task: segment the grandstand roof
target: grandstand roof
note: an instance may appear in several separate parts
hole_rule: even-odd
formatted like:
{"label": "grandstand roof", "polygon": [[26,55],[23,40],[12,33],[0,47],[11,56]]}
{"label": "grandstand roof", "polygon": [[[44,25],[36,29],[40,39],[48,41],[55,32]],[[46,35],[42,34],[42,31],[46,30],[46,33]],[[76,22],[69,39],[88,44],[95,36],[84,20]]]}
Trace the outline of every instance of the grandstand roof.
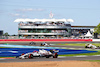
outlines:
{"label": "grandstand roof", "polygon": [[17,19],[13,22],[74,22],[74,20],[72,19]]}

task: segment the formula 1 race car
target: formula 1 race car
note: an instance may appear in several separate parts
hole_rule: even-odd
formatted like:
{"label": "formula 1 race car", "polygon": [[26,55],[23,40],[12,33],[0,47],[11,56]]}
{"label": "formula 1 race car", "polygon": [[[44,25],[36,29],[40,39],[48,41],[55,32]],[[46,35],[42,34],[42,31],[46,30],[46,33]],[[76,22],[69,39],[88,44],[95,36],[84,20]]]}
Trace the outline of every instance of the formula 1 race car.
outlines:
{"label": "formula 1 race car", "polygon": [[36,45],[36,43],[34,42],[30,42],[29,45]]}
{"label": "formula 1 race car", "polygon": [[40,46],[49,46],[51,45],[45,42],[43,42],[43,44],[42,42]]}
{"label": "formula 1 race car", "polygon": [[57,51],[51,50],[49,51],[42,49],[43,50],[35,51],[28,53],[24,54],[24,53],[20,55],[22,56],[20,56],[15,57],[21,59],[25,59],[29,58],[30,59],[36,57],[44,57],[49,58],[50,57],[57,58],[58,56]]}
{"label": "formula 1 race car", "polygon": [[96,49],[100,49],[100,47],[98,46],[97,46],[90,44],[85,44],[85,48],[89,48]]}

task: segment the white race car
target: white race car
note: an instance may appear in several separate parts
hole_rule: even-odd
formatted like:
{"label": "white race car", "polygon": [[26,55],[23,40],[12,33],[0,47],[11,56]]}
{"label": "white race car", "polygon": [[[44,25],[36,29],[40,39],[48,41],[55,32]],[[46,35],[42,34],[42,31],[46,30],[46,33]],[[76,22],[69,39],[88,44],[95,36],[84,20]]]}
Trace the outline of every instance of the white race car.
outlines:
{"label": "white race car", "polygon": [[41,49],[43,50],[35,51],[28,53],[24,54],[24,53],[20,55],[22,56],[19,56],[15,57],[21,59],[25,59],[29,58],[30,59],[36,57],[44,57],[49,58],[50,57],[57,58],[58,56],[57,51],[55,52],[54,50],[50,50],[50,51],[45,50]]}
{"label": "white race car", "polygon": [[51,45],[45,42],[43,42],[43,44],[42,42],[40,46],[49,46]]}
{"label": "white race car", "polygon": [[100,47],[98,46],[97,46],[90,44],[85,44],[85,48],[89,48],[96,49],[100,49]]}

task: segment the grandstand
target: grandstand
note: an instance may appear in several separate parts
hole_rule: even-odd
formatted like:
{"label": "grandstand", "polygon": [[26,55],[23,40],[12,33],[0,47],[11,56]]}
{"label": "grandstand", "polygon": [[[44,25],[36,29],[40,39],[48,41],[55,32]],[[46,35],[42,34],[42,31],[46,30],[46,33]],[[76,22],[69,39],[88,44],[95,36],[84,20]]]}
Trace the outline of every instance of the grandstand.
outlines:
{"label": "grandstand", "polygon": [[55,39],[64,38],[70,38],[72,36],[79,38],[79,36],[85,35],[89,30],[92,34],[93,32],[93,28],[94,30],[95,26],[71,26],[71,23],[70,25],[69,20],[71,21],[70,22],[74,22],[72,21],[74,20],[70,19],[17,19],[13,22],[19,22],[18,25],[18,34],[19,38],[25,38],[40,39],[52,39],[57,38]]}
{"label": "grandstand", "polygon": [[16,19],[15,22],[19,22],[18,27],[18,34],[19,38],[23,38],[21,37],[28,38],[36,38],[34,39],[41,38],[41,39],[44,38],[42,39],[47,38],[57,38],[70,37],[71,36],[70,32],[71,34],[71,24],[69,23],[67,23],[67,19]]}

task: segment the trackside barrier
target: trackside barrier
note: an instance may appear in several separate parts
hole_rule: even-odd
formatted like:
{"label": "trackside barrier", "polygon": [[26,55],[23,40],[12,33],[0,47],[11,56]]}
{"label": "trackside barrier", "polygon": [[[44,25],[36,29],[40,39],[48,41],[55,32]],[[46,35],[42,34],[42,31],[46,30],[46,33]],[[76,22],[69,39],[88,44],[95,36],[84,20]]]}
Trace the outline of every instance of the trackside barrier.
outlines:
{"label": "trackside barrier", "polygon": [[100,39],[93,39],[93,42],[100,42]]}

